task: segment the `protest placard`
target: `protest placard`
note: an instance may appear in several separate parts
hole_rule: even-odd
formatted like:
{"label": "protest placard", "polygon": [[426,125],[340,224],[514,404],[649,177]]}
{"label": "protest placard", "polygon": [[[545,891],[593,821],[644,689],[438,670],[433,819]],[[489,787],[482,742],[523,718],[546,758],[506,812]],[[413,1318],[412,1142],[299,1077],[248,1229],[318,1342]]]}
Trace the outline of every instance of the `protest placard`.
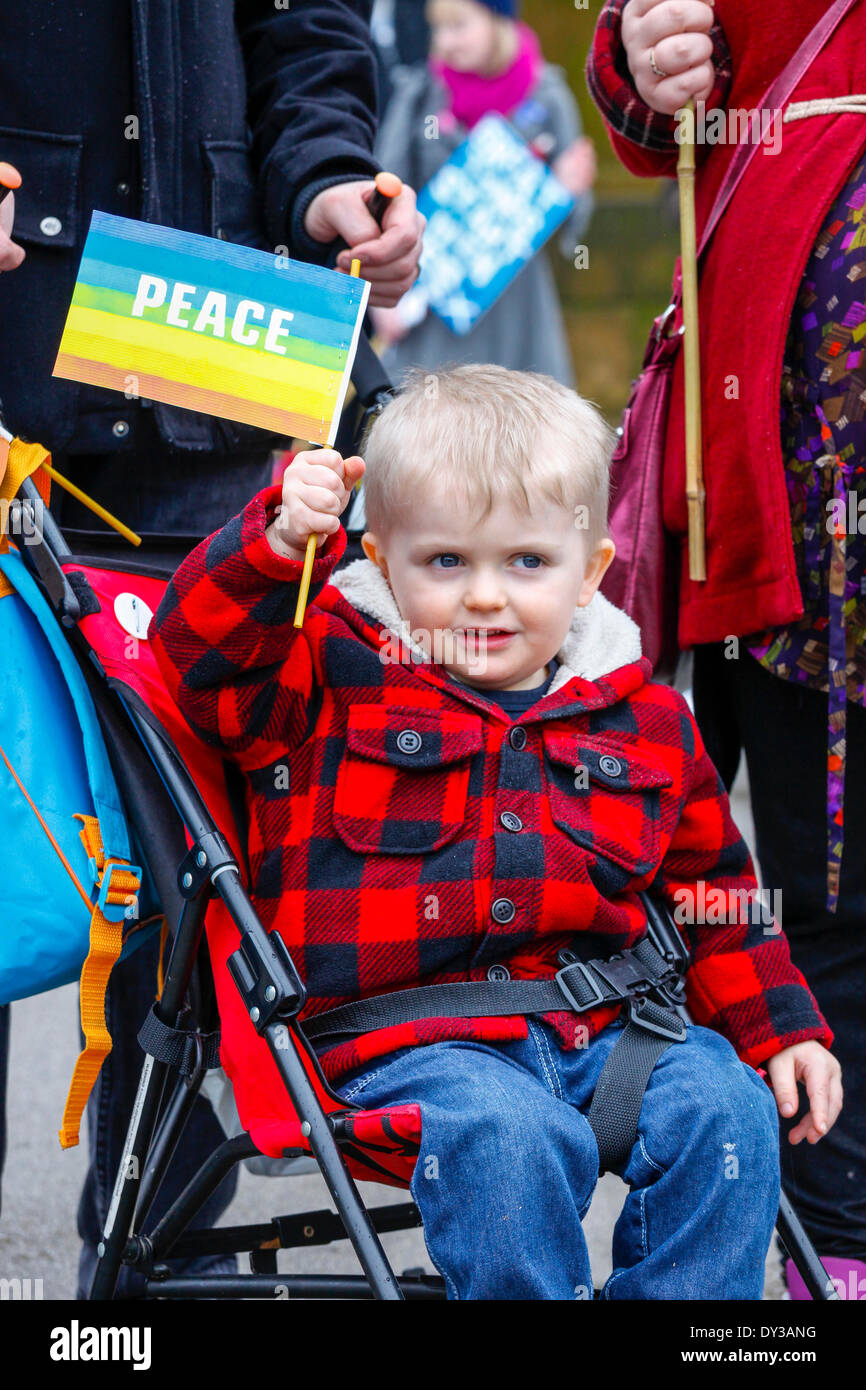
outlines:
{"label": "protest placard", "polygon": [[418,209],[427,217],[419,281],[404,298],[417,310],[419,303],[432,308],[456,334],[468,333],[574,208],[574,198],[501,115],[484,116],[418,195]]}

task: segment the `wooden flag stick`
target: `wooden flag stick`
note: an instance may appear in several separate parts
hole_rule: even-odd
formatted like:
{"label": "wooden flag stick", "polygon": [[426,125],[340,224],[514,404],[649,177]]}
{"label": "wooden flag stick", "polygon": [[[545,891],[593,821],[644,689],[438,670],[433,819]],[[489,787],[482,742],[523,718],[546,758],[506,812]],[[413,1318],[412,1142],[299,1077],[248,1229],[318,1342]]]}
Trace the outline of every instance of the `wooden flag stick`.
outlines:
{"label": "wooden flag stick", "polygon": [[62,475],[51,465],[44,463],[40,466],[48,476],[113,528],[134,546],[141,546],[141,537],[121,522],[117,518]]}
{"label": "wooden flag stick", "polygon": [[[317,545],[317,537],[315,532],[308,537],[293,626],[297,628],[302,627],[309,590]],[[354,278],[360,276],[360,259],[352,258],[350,273]]]}
{"label": "wooden flag stick", "polygon": [[680,215],[682,289],[684,336],[684,368],[686,443],[686,489],[688,516],[689,575],[692,581],[706,581],[705,530],[705,495],[702,459],[697,255],[694,191],[695,171],[694,121],[695,117],[694,98],[687,104],[691,119],[684,124],[688,135],[680,147],[677,166]]}

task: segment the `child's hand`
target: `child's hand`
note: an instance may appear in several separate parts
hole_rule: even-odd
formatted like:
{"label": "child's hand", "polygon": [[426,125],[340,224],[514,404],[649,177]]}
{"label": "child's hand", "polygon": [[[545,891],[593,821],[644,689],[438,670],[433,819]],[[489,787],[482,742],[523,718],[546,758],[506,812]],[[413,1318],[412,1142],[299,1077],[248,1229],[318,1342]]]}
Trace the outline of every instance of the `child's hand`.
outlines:
{"label": "child's hand", "polygon": [[577,139],[560,154],[553,163],[552,168],[554,174],[573,196],[577,197],[591,188],[596,176],[596,162],[594,145],[589,137],[584,136]]}
{"label": "child's hand", "polygon": [[282,501],[274,521],[267,528],[265,533],[271,547],[276,553],[303,561],[308,536],[315,533],[317,547],[323,544],[328,535],[339,530],[339,518],[347,503],[354,485],[364,472],[365,464],[359,456],[352,456],[344,460],[335,449],[318,449],[299,452],[283,474]]}
{"label": "child's hand", "polygon": [[772,1057],[766,1064],[780,1114],[787,1119],[797,1112],[799,1101],[796,1081],[803,1080],[810,1102],[810,1110],[789,1133],[789,1141],[795,1145],[805,1137],[810,1144],[816,1143],[834,1124],[842,1107],[843,1094],[841,1080],[841,1068],[837,1059],[821,1044],[813,1040],[791,1046]]}
{"label": "child's hand", "polygon": [[[671,115],[686,105],[688,99],[705,100],[712,90],[715,78],[709,31],[715,20],[713,5],[705,0],[627,0],[622,17],[622,38],[630,71],[639,95],[645,103],[658,112]],[[653,70],[652,62],[664,76]]]}

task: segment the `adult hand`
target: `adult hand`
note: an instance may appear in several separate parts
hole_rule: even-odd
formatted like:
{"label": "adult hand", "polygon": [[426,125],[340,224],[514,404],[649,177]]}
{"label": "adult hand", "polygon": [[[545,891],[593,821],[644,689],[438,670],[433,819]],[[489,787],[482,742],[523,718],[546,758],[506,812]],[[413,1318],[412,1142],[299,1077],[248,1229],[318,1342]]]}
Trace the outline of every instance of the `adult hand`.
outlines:
{"label": "adult hand", "polygon": [[589,137],[583,136],[577,139],[562,152],[553,163],[552,170],[555,175],[574,197],[578,197],[592,187],[596,176],[596,161],[594,145]]}
{"label": "adult hand", "polygon": [[810,1103],[810,1110],[789,1133],[789,1143],[796,1145],[804,1138],[811,1144],[817,1143],[835,1122],[841,1110],[843,1097],[840,1064],[833,1054],[817,1041],[812,1040],[786,1048],[767,1061],[766,1065],[780,1114],[787,1119],[797,1112],[799,1101],[796,1082],[803,1081]]}
{"label": "adult hand", "polygon": [[622,17],[622,38],[630,71],[639,95],[645,103],[658,112],[671,115],[685,106],[690,97],[705,101],[713,88],[715,77],[709,31],[715,20],[713,5],[705,0],[627,0]]}
{"label": "adult hand", "polygon": [[25,250],[10,239],[14,221],[14,194],[10,192],[0,205],[0,272],[14,269],[21,264],[25,257]]}
{"label": "adult hand", "polygon": [[391,200],[385,212],[381,229],[368,210],[367,202],[375,187],[373,180],[358,180],[332,186],[319,193],[309,205],[304,218],[305,231],[314,240],[325,244],[340,236],[350,249],[341,253],[337,261],[337,268],[348,272],[353,257],[361,259],[361,275],[371,283],[369,303],[371,307],[392,308],[417,279],[426,217],[417,212],[415,191],[404,183],[399,196]]}

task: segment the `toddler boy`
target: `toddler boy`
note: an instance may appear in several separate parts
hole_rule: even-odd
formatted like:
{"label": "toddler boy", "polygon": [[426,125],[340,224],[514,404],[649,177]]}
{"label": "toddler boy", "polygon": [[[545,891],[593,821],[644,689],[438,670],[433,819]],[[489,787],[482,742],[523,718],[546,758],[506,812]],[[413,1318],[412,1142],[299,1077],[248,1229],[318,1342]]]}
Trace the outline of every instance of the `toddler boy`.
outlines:
{"label": "toddler boy", "polygon": [[[605,523],[611,434],[594,407],[548,377],[477,364],[411,376],[372,427],[363,459],[325,450],[299,453],[282,479],[193,552],[176,573],[150,629],[157,659],[180,708],[197,735],[231,755],[247,775],[250,893],[265,926],[283,935],[309,991],[305,1020],[359,999],[417,988],[485,982],[492,1010],[459,1017],[435,1002],[370,1014],[362,1033],[340,1032],[338,1014],[316,1034],[323,1071],[344,1099],[370,1107],[415,1101],[422,1112],[422,1156],[411,1182],[430,1252],[452,1299],[591,1297],[592,1278],[581,1225],[599,1176],[599,1142],[586,1114],[604,1064],[618,1041],[659,1021],[652,1002],[626,1004],[590,970],[601,1003],[578,1013],[558,990],[535,1013],[507,1003],[518,981],[550,982],[572,960],[602,960],[635,946],[647,933],[640,891],[651,887],[671,906],[708,901],[714,888],[738,905],[756,886],[752,863],[686,702],[673,688],[652,683],[635,624],[597,591],[614,551]],[[615,1166],[631,1187],[614,1234],[613,1269],[602,1298],[758,1298],[779,1196],[778,1126],[771,1094],[755,1068],[766,1066],[781,1113],[794,1114],[801,1079],[811,1102],[791,1141],[817,1142],[841,1108],[840,1066],[826,1049],[833,1039],[775,924],[738,910],[684,927],[691,954],[686,1000],[696,1023],[661,1041],[640,1107],[638,1132]],[[339,518],[360,476],[365,475],[365,557],[337,570],[347,540]],[[292,626],[307,534],[319,538],[304,626]],[[587,977],[565,970],[580,1005]]]}

